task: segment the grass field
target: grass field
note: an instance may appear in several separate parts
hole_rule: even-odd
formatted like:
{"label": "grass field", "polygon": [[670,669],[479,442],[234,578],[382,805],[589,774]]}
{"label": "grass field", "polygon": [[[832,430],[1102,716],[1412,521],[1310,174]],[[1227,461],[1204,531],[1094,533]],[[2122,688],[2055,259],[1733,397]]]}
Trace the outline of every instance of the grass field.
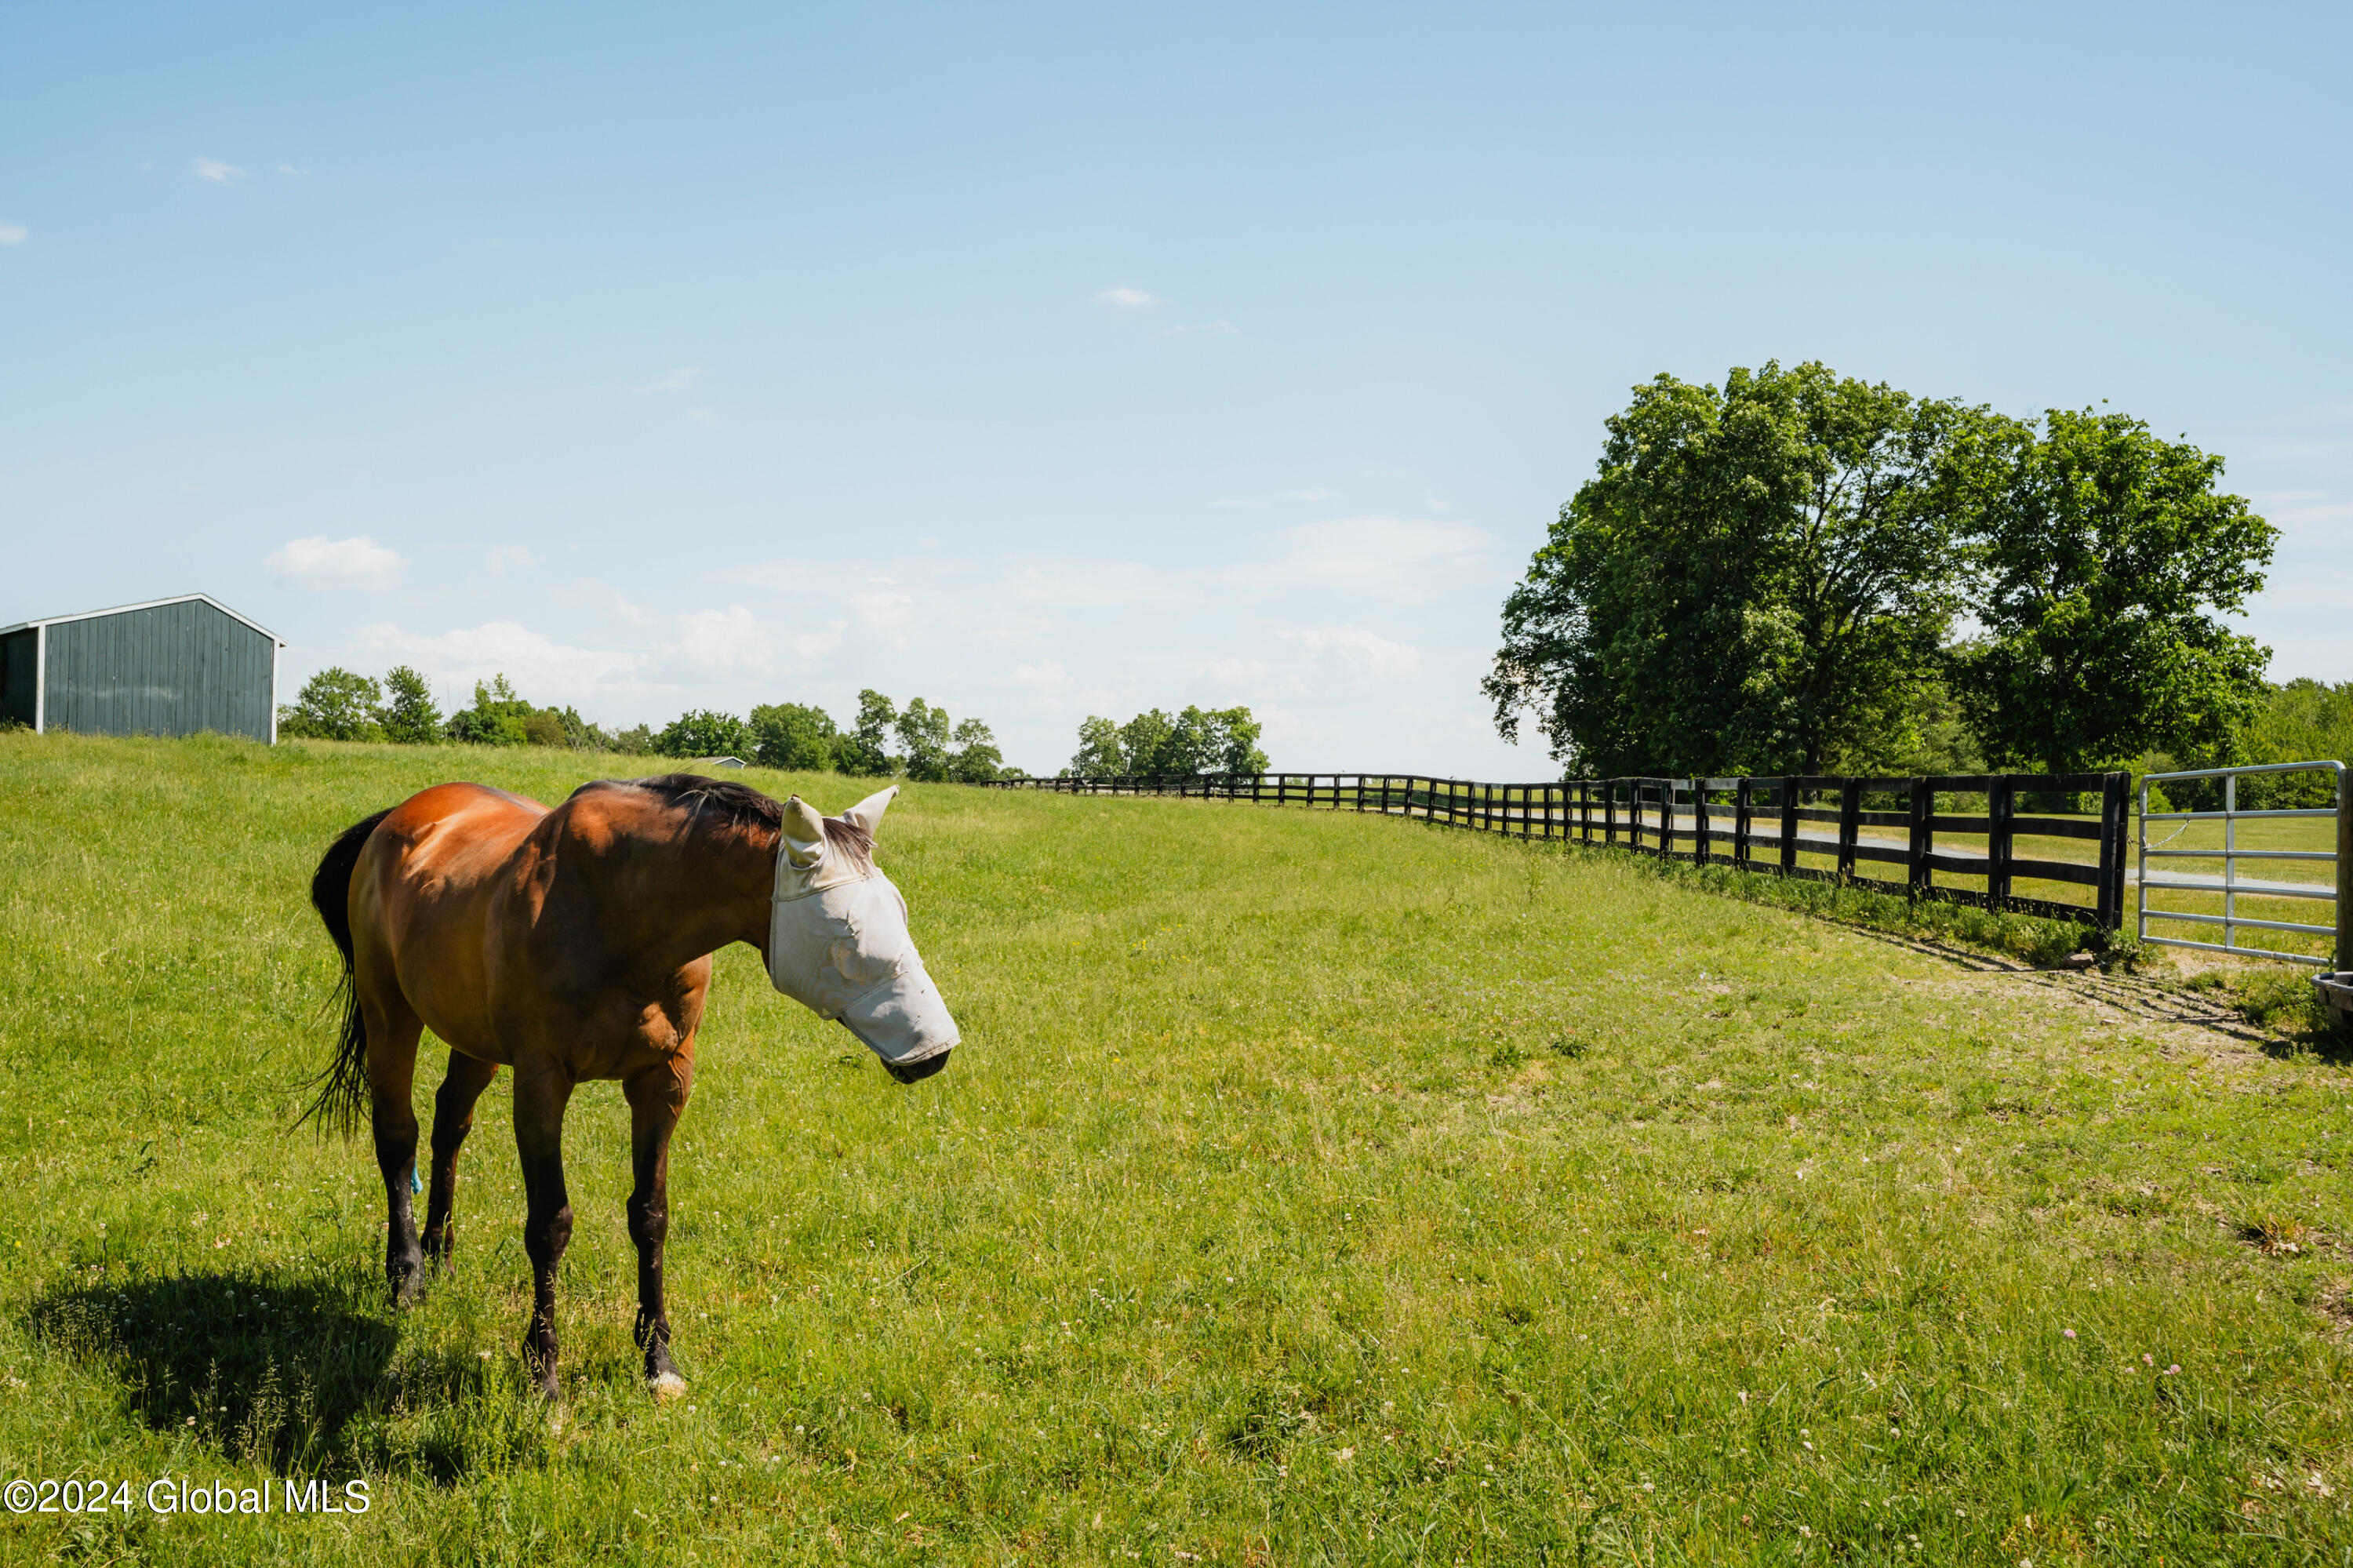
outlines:
{"label": "grass field", "polygon": [[[748,948],[721,954],[697,1091],[672,1158],[670,1293],[688,1397],[657,1406],[637,1383],[624,1109],[610,1086],[575,1097],[566,1153],[578,1223],[562,1279],[566,1397],[554,1413],[526,1398],[516,1352],[529,1300],[503,1076],[488,1096],[461,1170],[459,1269],[405,1315],[385,1301],[379,1187],[365,1150],[287,1130],[328,1044],[332,952],[302,895],[321,847],[339,827],[435,779],[465,776],[551,800],[628,758],[16,736],[0,745],[0,1469],[8,1478],[367,1480],[365,1515],[0,1518],[0,1561],[404,1563],[2342,1563],[2353,1549],[2345,1145],[2353,1086],[2337,1061],[2225,1033],[2126,1022],[2048,989],[1782,910],[1707,895],[1604,852],[1547,850],[1374,816],[912,787],[892,810],[881,848],[967,1041],[943,1075],[898,1087],[844,1033],[774,994]],[[839,810],[860,785],[747,774]]]}

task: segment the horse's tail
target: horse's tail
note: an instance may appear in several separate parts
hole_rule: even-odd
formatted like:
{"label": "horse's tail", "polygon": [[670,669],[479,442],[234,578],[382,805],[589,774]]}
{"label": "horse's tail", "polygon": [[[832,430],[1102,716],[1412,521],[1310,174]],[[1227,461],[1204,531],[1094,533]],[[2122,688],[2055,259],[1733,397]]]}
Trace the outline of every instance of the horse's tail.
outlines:
{"label": "horse's tail", "polygon": [[364,847],[377,825],[392,811],[390,808],[364,819],[341,833],[323,855],[311,881],[311,900],[341,955],[342,973],[335,996],[341,1022],[335,1055],[326,1069],[305,1085],[317,1089],[317,1097],[295,1125],[315,1118],[322,1125],[348,1133],[356,1126],[367,1097],[364,1027],[354,977],[354,945],[349,912],[349,885]]}

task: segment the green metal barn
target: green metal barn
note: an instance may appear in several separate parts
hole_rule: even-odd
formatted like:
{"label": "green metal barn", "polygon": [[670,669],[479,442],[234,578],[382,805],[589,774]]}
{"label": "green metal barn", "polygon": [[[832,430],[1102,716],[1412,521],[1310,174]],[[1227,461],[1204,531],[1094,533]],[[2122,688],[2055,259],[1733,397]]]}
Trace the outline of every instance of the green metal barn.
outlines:
{"label": "green metal barn", "polygon": [[96,734],[179,736],[205,731],[276,741],[278,652],[285,645],[273,633],[206,595],[191,595],[25,622],[0,630],[0,712],[36,729]]}

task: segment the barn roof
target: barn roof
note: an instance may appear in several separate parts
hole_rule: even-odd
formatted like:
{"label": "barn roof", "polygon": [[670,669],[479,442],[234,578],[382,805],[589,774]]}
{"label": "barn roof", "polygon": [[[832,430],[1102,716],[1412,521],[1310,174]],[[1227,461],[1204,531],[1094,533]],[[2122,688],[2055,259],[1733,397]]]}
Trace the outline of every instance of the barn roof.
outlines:
{"label": "barn roof", "polygon": [[191,601],[202,601],[266,637],[280,647],[287,645],[266,628],[206,594],[193,593],[82,612],[31,620],[0,628],[0,635],[43,626],[99,618]]}

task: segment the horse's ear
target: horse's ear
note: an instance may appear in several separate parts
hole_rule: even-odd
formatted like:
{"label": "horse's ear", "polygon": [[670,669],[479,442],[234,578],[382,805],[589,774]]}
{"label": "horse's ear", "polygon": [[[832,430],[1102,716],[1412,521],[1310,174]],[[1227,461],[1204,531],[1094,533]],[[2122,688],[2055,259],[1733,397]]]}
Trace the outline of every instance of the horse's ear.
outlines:
{"label": "horse's ear", "polygon": [[825,837],[822,818],[817,810],[795,794],[785,805],[782,830],[786,854],[795,867],[806,870],[816,866],[825,851]]}
{"label": "horse's ear", "polygon": [[871,837],[875,834],[882,816],[898,791],[898,787],[894,785],[868,798],[842,812],[844,820],[853,824]]}

